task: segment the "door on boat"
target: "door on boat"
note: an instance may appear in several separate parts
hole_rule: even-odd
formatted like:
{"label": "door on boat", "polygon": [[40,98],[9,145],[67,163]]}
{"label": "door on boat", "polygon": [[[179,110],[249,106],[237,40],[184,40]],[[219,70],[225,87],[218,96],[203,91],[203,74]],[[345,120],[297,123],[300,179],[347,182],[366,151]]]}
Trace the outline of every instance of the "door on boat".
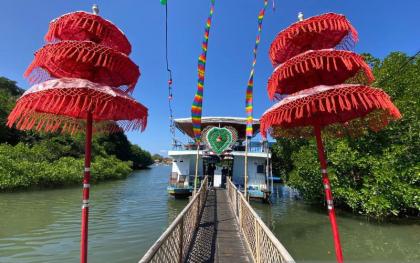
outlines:
{"label": "door on boat", "polygon": [[232,179],[233,163],[234,158],[230,155],[226,155],[222,157],[221,164],[222,170],[221,168],[222,182],[222,187],[226,187],[227,177],[231,177],[229,178]]}
{"label": "door on boat", "polygon": [[233,157],[226,155],[219,156],[213,155],[215,156],[210,156],[204,159],[203,163],[203,167],[204,173],[208,176],[209,184],[215,187],[224,187],[227,181],[227,177],[232,177],[233,163]]}

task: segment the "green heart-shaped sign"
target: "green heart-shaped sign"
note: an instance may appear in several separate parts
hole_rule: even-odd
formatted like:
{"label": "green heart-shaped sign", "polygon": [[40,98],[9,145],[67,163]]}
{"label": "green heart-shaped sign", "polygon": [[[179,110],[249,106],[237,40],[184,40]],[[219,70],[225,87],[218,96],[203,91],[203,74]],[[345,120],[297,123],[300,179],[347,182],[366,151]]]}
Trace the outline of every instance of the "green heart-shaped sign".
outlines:
{"label": "green heart-shaped sign", "polygon": [[216,153],[220,155],[224,151],[232,144],[233,137],[232,133],[229,129],[225,128],[212,127],[212,128],[207,131],[206,134],[206,141],[211,149]]}

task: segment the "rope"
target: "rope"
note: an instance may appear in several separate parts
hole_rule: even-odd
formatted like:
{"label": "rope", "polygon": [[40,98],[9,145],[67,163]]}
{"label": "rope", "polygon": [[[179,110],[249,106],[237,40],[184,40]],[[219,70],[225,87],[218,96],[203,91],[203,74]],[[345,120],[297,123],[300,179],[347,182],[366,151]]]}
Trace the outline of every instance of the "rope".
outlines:
{"label": "rope", "polygon": [[409,59],[402,65],[400,67],[397,71],[392,74],[387,76],[386,78],[379,81],[378,80],[377,86],[382,87],[384,83],[388,81],[393,77],[398,74],[412,61],[420,55],[420,50],[413,55],[414,56],[409,57]]}
{"label": "rope", "polygon": [[173,113],[174,113],[172,105],[173,96],[172,79],[172,71],[169,66],[168,51],[168,5],[166,0],[165,2],[165,53],[166,69],[168,73],[168,96],[169,118],[169,130],[171,134],[173,142],[173,144],[176,144],[175,133],[175,127],[173,119]]}

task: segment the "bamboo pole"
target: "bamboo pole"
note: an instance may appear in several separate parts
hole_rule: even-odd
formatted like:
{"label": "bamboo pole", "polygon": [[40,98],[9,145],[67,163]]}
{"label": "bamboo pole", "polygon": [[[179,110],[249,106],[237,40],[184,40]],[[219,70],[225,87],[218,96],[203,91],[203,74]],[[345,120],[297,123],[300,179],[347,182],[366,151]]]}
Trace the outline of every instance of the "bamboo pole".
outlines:
{"label": "bamboo pole", "polygon": [[198,170],[199,158],[199,154],[200,144],[201,143],[197,142],[197,150],[196,159],[195,170],[194,185],[193,196],[195,196],[197,187],[198,175]]}
{"label": "bamboo pole", "polygon": [[335,210],[334,211],[333,199],[330,182],[328,177],[327,170],[327,164],[321,134],[321,129],[319,126],[315,126],[314,129],[317,145],[318,155],[320,163],[322,175],[322,179],[324,187],[325,192],[325,196],[328,209],[328,213],[331,226],[333,234],[334,241],[335,251],[337,262],[341,263],[343,262],[343,258],[338,228],[336,221]]}
{"label": "bamboo pole", "polygon": [[82,212],[81,232],[80,257],[80,263],[87,263],[88,241],[88,227],[89,205],[90,176],[91,153],[92,133],[92,127],[93,117],[91,112],[88,112],[87,115],[86,133],[85,148],[85,163],[83,183],[83,189]]}
{"label": "bamboo pole", "polygon": [[271,191],[273,194],[274,190],[274,183],[273,174],[272,161],[270,161],[270,169],[271,185]]}
{"label": "bamboo pole", "polygon": [[248,136],[246,136],[245,145],[245,159],[244,164],[245,162],[244,173],[244,196],[247,201],[248,199],[248,190],[247,192],[248,184]]}
{"label": "bamboo pole", "polygon": [[269,152],[268,141],[265,141],[265,145],[266,145],[265,149],[267,154],[266,157],[266,180],[267,190],[270,190],[271,189],[270,185],[269,170]]}

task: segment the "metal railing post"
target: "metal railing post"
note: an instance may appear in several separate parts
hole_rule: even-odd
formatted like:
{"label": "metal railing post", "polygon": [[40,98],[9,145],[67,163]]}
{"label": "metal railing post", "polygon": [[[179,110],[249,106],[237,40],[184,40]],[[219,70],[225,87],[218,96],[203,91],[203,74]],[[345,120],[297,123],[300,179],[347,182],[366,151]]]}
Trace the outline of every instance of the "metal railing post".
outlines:
{"label": "metal railing post", "polygon": [[236,214],[239,219],[239,198],[238,198],[239,196],[238,191],[235,191],[235,198]]}
{"label": "metal railing post", "polygon": [[184,217],[182,217],[180,223],[180,229],[179,246],[179,263],[182,263],[183,261],[183,245],[184,237],[183,239],[184,233]]}
{"label": "metal railing post", "polygon": [[[245,198],[245,197],[237,188],[233,183],[229,182],[229,187],[227,188],[231,191],[230,196],[231,205],[235,205],[234,209],[236,212],[237,219],[239,224],[240,232],[243,234],[244,240],[248,248],[252,255],[254,262],[258,263],[267,262],[276,262],[293,263],[295,262],[288,252],[261,219]],[[269,252],[271,254],[270,261],[264,256]],[[254,224],[254,228],[252,228],[252,223]]]}
{"label": "metal railing post", "polygon": [[197,204],[197,208],[196,221],[196,227],[198,227],[199,223],[200,205],[201,207],[201,193],[198,194]]}
{"label": "metal railing post", "polygon": [[242,203],[242,199],[240,199],[239,204],[239,216],[240,228],[242,232],[243,230],[243,212]]}
{"label": "metal railing post", "polygon": [[257,219],[255,217],[254,222],[254,226],[256,241],[255,245],[256,251],[256,263],[260,263],[261,262],[260,255],[261,255],[260,248],[260,238],[259,234],[258,227]]}

